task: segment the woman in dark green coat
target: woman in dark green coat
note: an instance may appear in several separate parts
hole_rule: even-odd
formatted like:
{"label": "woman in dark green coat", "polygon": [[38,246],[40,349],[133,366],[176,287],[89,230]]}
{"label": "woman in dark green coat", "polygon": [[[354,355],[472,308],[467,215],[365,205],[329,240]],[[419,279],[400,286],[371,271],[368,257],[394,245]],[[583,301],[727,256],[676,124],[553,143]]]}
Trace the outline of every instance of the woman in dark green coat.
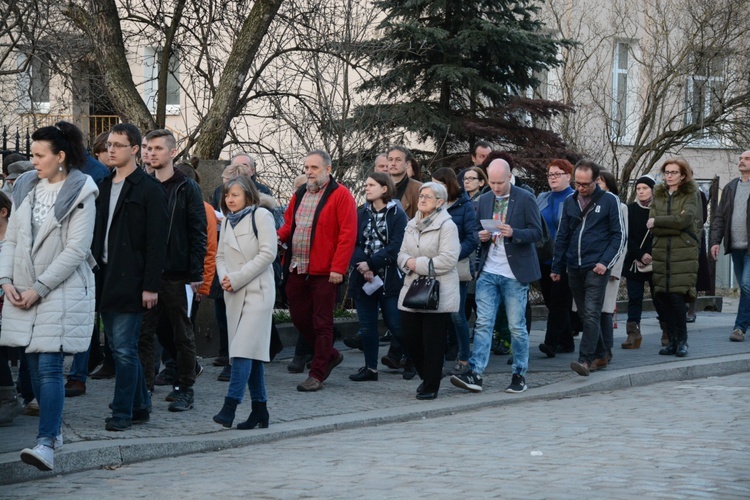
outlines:
{"label": "woman in dark green coat", "polygon": [[686,303],[696,300],[696,285],[698,266],[698,259],[702,221],[702,204],[697,184],[693,181],[692,170],[687,161],[681,158],[672,158],[665,161],[661,168],[665,181],[656,185],[647,224],[653,235],[653,277],[655,292],[662,295],[664,306],[663,314],[669,336],[669,344],[658,352],[663,355],[676,355],[681,358],[688,354],[686,317]]}

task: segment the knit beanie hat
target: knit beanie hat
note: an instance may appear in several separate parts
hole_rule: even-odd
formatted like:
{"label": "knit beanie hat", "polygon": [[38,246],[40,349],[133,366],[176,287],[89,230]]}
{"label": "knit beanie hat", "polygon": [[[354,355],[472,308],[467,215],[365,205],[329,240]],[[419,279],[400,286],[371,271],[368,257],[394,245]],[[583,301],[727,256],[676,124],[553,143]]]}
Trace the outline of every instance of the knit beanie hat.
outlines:
{"label": "knit beanie hat", "polygon": [[647,185],[653,190],[655,186],[655,182],[654,179],[649,176],[645,175],[637,179],[635,185],[641,184],[645,184]]}

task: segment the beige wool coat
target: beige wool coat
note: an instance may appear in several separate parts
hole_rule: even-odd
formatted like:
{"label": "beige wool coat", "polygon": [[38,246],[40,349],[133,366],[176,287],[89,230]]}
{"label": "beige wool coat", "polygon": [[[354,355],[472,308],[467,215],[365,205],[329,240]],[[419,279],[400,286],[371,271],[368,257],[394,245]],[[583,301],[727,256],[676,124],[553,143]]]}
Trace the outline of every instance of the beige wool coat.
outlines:
{"label": "beige wool coat", "polygon": [[[217,274],[220,281],[225,276],[229,277],[234,292],[223,292],[226,305],[229,353],[230,358],[238,357],[266,361],[270,361],[269,354],[273,307],[275,300],[275,283],[272,265],[277,253],[277,238],[273,215],[266,209],[256,208],[254,213],[249,213],[234,227],[225,219],[220,235],[216,258]],[[254,214],[258,237],[254,234],[252,223]]]}
{"label": "beige wool coat", "polygon": [[[398,265],[406,273],[398,304],[399,309],[412,312],[429,313],[458,312],[459,308],[460,296],[459,288],[460,284],[456,266],[460,252],[460,242],[457,228],[447,210],[441,210],[429,226],[420,232],[417,227],[417,223],[420,218],[420,211],[413,219],[408,222],[400,251],[398,257]],[[403,301],[407,291],[413,281],[419,277],[428,275],[429,259],[432,259],[437,279],[440,283],[438,311],[413,310],[403,306]],[[405,264],[411,258],[416,258],[416,272],[409,271]]]}

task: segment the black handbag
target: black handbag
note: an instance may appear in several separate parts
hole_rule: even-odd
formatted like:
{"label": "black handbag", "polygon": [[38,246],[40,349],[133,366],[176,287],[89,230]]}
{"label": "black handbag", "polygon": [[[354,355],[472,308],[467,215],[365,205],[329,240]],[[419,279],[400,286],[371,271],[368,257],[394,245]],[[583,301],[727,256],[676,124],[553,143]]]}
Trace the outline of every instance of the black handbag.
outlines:
{"label": "black handbag", "polygon": [[420,276],[412,282],[403,300],[403,306],[410,309],[425,310],[437,310],[439,306],[439,287],[440,283],[437,279],[432,259],[429,260],[428,276]]}

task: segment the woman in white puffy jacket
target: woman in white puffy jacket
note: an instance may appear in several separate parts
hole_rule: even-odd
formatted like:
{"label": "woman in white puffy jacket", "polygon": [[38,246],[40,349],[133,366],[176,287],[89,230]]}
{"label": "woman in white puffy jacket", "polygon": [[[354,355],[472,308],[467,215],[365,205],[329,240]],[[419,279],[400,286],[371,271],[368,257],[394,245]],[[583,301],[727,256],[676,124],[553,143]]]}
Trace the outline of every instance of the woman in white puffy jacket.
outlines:
{"label": "woman in white puffy jacket", "polygon": [[9,221],[6,238],[0,258],[0,280],[5,296],[0,345],[25,348],[34,392],[40,407],[37,444],[33,449],[25,449],[20,453],[23,461],[45,471],[54,470],[54,443],[60,431],[64,399],[63,354],[82,352],[88,349],[94,318],[95,289],[90,252],[95,216],[95,200],[98,190],[93,180],[78,169],[86,160],[82,133],[76,126],[66,122],[59,122],[55,125],[41,128],[33,133],[31,151],[35,169],[19,177],[14,186],[13,197],[14,209]]}

